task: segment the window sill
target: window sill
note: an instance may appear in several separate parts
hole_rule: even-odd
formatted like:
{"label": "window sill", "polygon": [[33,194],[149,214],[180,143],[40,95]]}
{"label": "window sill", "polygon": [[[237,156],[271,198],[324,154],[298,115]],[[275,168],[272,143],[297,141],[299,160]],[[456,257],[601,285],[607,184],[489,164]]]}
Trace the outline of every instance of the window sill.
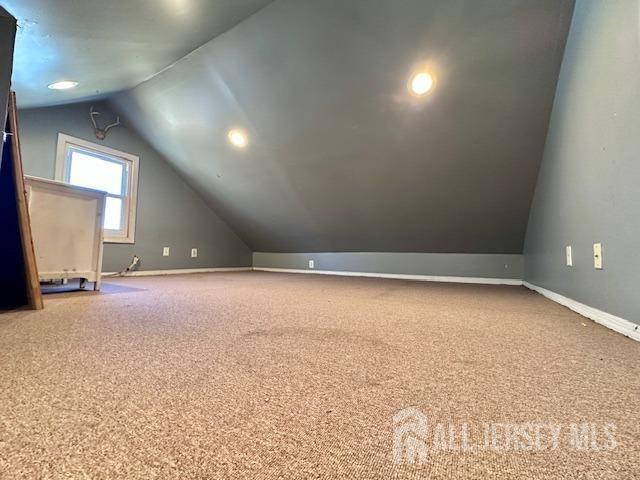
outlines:
{"label": "window sill", "polygon": [[108,244],[135,244],[135,240],[134,239],[124,238],[109,238],[105,237],[103,240],[103,243]]}

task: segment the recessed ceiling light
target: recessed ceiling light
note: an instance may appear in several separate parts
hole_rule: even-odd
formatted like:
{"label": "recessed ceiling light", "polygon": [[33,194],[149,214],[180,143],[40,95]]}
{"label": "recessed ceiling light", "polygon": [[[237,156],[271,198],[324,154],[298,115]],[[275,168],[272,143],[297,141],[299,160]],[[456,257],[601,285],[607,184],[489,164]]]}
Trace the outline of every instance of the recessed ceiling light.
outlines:
{"label": "recessed ceiling light", "polygon": [[243,148],[247,146],[248,142],[248,136],[243,130],[239,129],[233,129],[228,132],[228,138],[231,144],[239,148]]}
{"label": "recessed ceiling light", "polygon": [[433,88],[435,82],[433,76],[426,72],[421,72],[414,75],[410,80],[409,87],[412,93],[419,96],[425,95],[427,93]]}
{"label": "recessed ceiling light", "polygon": [[65,90],[73,88],[77,86],[78,82],[66,80],[62,81],[59,81],[48,85],[48,88],[54,90]]}

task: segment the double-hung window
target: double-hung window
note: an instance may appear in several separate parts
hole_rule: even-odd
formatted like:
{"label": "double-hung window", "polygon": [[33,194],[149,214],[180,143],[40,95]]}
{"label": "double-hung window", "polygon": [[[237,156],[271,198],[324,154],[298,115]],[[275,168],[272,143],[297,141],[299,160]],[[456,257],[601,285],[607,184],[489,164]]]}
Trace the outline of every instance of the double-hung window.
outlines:
{"label": "double-hung window", "polygon": [[135,221],[139,158],[133,155],[79,139],[63,134],[59,134],[56,164],[55,179],[74,185],[103,191],[107,192],[104,216],[104,241],[112,243],[134,243],[135,237]]}

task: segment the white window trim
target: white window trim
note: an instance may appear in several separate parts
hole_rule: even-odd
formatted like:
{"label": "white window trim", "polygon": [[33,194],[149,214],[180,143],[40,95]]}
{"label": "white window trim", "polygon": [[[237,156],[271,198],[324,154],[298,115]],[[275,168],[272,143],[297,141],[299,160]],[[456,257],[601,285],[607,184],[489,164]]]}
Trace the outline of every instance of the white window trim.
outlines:
{"label": "white window trim", "polygon": [[59,132],[58,137],[54,177],[56,181],[64,182],[67,157],[67,149],[69,145],[95,151],[101,154],[120,158],[131,163],[129,183],[129,201],[127,206],[126,235],[122,236],[118,235],[109,235],[108,230],[105,230],[104,239],[104,243],[126,243],[130,244],[135,243],[135,233],[137,202],[139,160],[138,156],[84,140]]}

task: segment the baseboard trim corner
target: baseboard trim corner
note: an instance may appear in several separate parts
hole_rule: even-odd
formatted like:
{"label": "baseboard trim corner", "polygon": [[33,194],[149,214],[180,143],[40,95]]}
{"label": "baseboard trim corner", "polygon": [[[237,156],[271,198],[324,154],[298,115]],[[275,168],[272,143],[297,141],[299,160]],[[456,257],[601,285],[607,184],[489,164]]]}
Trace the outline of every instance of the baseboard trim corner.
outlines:
{"label": "baseboard trim corner", "polygon": [[583,316],[616,332],[626,336],[636,341],[640,341],[640,326],[630,321],[587,305],[574,300],[557,293],[524,281],[523,285],[527,288],[534,291],[555,302],[562,305]]}
{"label": "baseboard trim corner", "polygon": [[259,267],[253,267],[253,271],[259,271],[281,273],[292,273],[307,274],[328,275],[358,277],[365,277],[395,279],[436,282],[459,283],[481,284],[494,285],[509,285],[522,286],[522,279],[470,277],[448,276],[414,275],[410,274],[373,273],[369,272],[340,271],[322,270],[289,269],[283,268]]}
{"label": "baseboard trim corner", "polygon": [[[253,267],[215,267],[211,268],[178,269],[158,270],[149,270],[133,271],[125,273],[122,277],[132,277],[153,276],[176,275],[184,274],[207,273],[226,272],[247,271],[251,271]],[[117,275],[118,272],[103,272],[101,276],[106,277]]]}

